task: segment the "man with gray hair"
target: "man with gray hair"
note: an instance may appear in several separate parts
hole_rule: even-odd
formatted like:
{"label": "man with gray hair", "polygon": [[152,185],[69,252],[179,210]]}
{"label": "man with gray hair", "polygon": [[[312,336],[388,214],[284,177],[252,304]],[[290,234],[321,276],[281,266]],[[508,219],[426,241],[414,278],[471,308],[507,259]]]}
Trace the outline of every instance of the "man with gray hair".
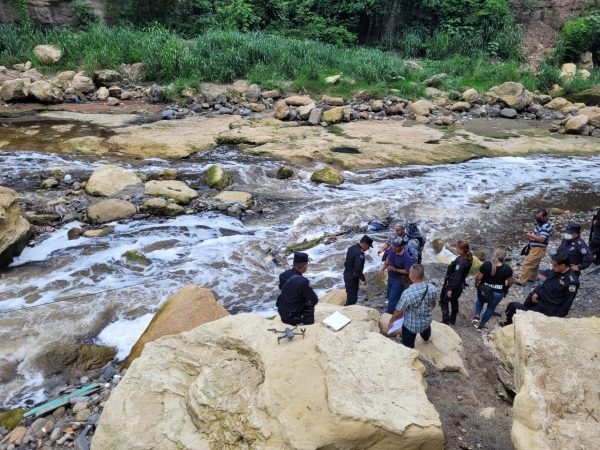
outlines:
{"label": "man with gray hair", "polygon": [[413,283],[404,291],[388,324],[388,331],[396,321],[403,317],[404,321],[402,328],[402,342],[406,347],[413,348],[417,334],[420,334],[424,341],[429,341],[431,334],[431,324],[433,320],[433,309],[436,305],[437,291],[434,285],[424,282],[424,267],[420,264],[413,264],[408,275]]}

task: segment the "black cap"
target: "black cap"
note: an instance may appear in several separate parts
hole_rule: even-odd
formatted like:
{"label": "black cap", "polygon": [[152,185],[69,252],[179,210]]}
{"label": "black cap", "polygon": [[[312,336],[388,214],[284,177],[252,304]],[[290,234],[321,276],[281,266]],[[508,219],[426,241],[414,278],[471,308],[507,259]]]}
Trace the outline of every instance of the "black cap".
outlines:
{"label": "black cap", "polygon": [[552,270],[550,269],[542,269],[544,270],[539,270],[539,274],[545,277],[549,277],[548,276]]}
{"label": "black cap", "polygon": [[302,263],[308,262],[309,260],[308,254],[301,252],[296,252],[294,253],[293,264]]}
{"label": "black cap", "polygon": [[361,242],[366,244],[369,245],[370,248],[372,248],[373,241],[372,238],[367,235],[363,235],[363,236],[360,241]]}
{"label": "black cap", "polygon": [[564,232],[573,233],[579,233],[580,235],[581,229],[581,225],[577,223],[569,223],[567,227],[564,231]]}

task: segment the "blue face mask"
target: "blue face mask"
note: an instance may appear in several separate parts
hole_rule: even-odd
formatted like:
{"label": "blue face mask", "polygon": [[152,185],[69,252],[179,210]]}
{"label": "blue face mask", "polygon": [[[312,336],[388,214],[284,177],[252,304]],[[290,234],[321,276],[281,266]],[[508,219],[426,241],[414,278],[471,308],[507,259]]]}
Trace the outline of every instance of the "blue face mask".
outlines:
{"label": "blue face mask", "polygon": [[540,286],[543,285],[544,282],[542,281],[538,281],[538,285]]}

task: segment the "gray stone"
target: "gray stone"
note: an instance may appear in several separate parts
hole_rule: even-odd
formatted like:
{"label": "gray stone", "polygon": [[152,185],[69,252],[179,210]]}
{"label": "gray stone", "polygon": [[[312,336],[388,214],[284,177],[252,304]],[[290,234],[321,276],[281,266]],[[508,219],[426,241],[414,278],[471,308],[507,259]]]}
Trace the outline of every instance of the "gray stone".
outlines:
{"label": "gray stone", "polygon": [[511,119],[516,118],[517,114],[517,112],[515,109],[509,108],[505,108],[500,111],[500,116]]}
{"label": "gray stone", "polygon": [[323,109],[321,108],[313,108],[308,119],[308,123],[311,125],[315,126],[320,124],[321,122],[321,118],[323,113]]}
{"label": "gray stone", "polygon": [[600,128],[596,128],[592,131],[591,136],[596,138],[600,138]]}
{"label": "gray stone", "polygon": [[561,120],[565,119],[565,115],[560,112],[556,112],[552,114],[551,120]]}
{"label": "gray stone", "polygon": [[164,110],[161,112],[161,116],[162,120],[174,120],[175,118],[175,111],[171,110]]}
{"label": "gray stone", "polygon": [[115,106],[119,105],[119,100],[117,98],[113,97],[108,97],[107,104],[110,106]]}
{"label": "gray stone", "polygon": [[246,117],[251,116],[252,112],[250,109],[246,108],[245,108],[241,110],[240,113],[241,116]]}
{"label": "gray stone", "polygon": [[224,107],[221,107],[218,111],[219,114],[231,114],[233,113],[232,109]]}
{"label": "gray stone", "polygon": [[159,103],[163,102],[165,98],[164,95],[164,89],[161,87],[157,85],[153,85],[145,91],[145,94],[148,99],[151,103]]}
{"label": "gray stone", "polygon": [[260,99],[261,93],[260,89],[257,84],[253,84],[248,87],[248,89],[245,93],[245,97],[248,102],[252,102],[252,103],[256,102]]}

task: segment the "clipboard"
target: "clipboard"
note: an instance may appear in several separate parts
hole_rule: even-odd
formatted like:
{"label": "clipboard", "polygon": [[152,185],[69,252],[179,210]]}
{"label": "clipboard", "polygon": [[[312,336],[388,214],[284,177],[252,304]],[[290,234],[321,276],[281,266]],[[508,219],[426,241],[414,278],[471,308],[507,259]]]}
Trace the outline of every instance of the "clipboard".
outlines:
{"label": "clipboard", "polygon": [[322,324],[328,328],[332,330],[337,332],[351,322],[351,319],[345,316],[338,311],[337,311],[332,314],[324,319],[323,318]]}

